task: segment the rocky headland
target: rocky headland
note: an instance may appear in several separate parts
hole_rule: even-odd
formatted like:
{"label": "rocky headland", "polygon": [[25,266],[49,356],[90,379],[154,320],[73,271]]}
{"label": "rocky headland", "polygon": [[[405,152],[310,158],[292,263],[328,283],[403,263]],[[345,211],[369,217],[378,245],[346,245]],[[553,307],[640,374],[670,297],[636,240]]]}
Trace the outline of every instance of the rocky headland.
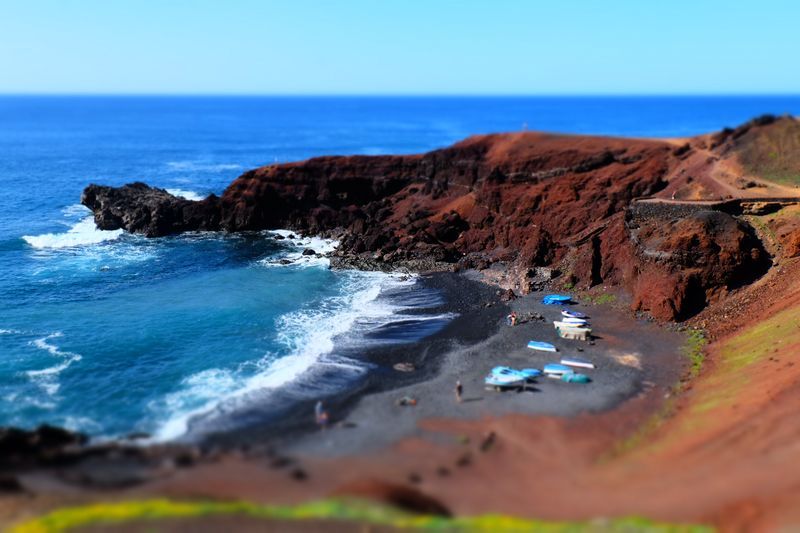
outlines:
{"label": "rocky headland", "polygon": [[331,262],[335,266],[368,269],[428,271],[432,270],[493,269],[492,278],[502,286],[524,293],[550,282],[583,289],[599,285],[616,288],[629,295],[632,308],[662,320],[685,320],[734,289],[758,280],[771,265],[770,255],[754,230],[740,215],[748,209],[767,209],[776,201],[793,201],[800,191],[762,179],[761,174],[774,174],[774,159],[761,153],[772,149],[772,137],[792,137],[800,128],[795,118],[762,116],[739,127],[689,139],[647,140],[523,132],[474,136],[449,147],[419,155],[395,156],[331,156],[262,167],[242,174],[221,194],[195,203],[138,182],[118,188],[90,184],[84,191],[81,202],[92,210],[100,229],[122,229],[152,237],[197,230],[248,231],[287,228],[304,233],[338,237],[342,243]]}

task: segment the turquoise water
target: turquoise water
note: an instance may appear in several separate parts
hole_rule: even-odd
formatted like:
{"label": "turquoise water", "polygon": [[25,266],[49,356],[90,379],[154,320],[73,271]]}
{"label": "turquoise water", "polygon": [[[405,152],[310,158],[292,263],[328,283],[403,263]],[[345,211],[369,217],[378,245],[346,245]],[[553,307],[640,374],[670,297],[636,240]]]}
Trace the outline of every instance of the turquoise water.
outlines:
{"label": "turquoise water", "polygon": [[375,343],[407,343],[439,330],[450,317],[433,313],[441,297],[412,281],[376,273],[332,272],[321,259],[285,266],[277,260],[297,257],[304,247],[329,248],[333,244],[317,240],[274,240],[270,234],[194,234],[150,240],[117,232],[99,232],[78,202],[82,188],[90,182],[118,185],[139,179],[193,198],[218,193],[243,170],[264,164],[326,154],[419,152],[443,146],[473,133],[529,128],[572,132],[651,136],[683,136],[737,124],[762,112],[800,113],[800,98],[585,98],[581,99],[505,98],[66,98],[0,97],[0,357],[0,425],[31,427],[46,421],[106,438],[144,431],[161,440],[229,425],[238,408],[263,404],[265,412],[299,399],[333,394],[371,369],[358,354]]}

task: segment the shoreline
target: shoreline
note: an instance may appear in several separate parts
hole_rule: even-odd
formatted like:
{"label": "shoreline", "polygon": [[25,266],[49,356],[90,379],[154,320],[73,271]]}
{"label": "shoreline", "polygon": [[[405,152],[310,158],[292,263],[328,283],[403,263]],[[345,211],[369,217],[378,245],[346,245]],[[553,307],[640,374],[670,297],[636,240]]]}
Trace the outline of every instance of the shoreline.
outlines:
{"label": "shoreline", "polygon": [[[342,419],[345,423],[320,431],[315,428],[284,442],[284,451],[302,456],[333,457],[379,452],[409,438],[438,439],[438,435],[424,428],[432,421],[474,420],[512,415],[553,417],[570,420],[581,416],[612,412],[632,399],[654,392],[662,398],[681,377],[685,363],[679,351],[685,337],[658,324],[633,318],[628,314],[607,306],[572,306],[591,313],[596,339],[593,344],[559,339],[551,322],[560,316],[561,306],[546,306],[540,303],[542,293],[534,292],[506,304],[500,301],[497,287],[476,279],[474,274],[437,274],[457,287],[461,283],[482,285],[491,296],[492,307],[479,309],[469,320],[455,320],[441,334],[450,340],[449,347],[439,350],[436,370],[414,378],[394,380],[392,386],[366,390],[349,405]],[[567,355],[585,357],[597,363],[595,370],[575,369],[592,377],[590,384],[570,384],[544,377],[538,378],[526,392],[498,392],[486,390],[482,379],[494,366],[531,367],[541,368],[547,362],[555,362]],[[508,327],[504,319],[510,309],[525,317],[526,313],[541,313],[546,319]],[[558,353],[536,352],[525,347],[530,339],[543,340],[557,345]],[[418,399],[418,406],[401,407],[396,403],[403,395]],[[457,379],[464,385],[463,402],[456,402],[454,388]]]}
{"label": "shoreline", "polygon": [[[208,434],[197,443],[204,450],[245,450],[254,455],[273,452],[317,456],[349,456],[384,449],[408,437],[427,436],[419,424],[425,419],[475,419],[513,414],[554,416],[568,419],[587,413],[593,414],[612,411],[631,399],[655,389],[665,393],[680,379],[684,363],[678,351],[684,340],[680,334],[607,306],[573,306],[591,314],[597,340],[592,344],[558,339],[551,322],[559,316],[561,307],[540,304],[541,293],[535,292],[508,303],[500,301],[500,288],[479,278],[477,273],[436,273],[421,275],[418,282],[443,292],[443,305],[425,311],[459,313],[441,331],[413,343],[364,348],[358,359],[372,365],[365,378],[348,390],[322,399],[332,421],[324,432],[314,425],[314,400],[301,400],[272,420],[258,420],[227,431]],[[545,362],[557,362],[564,355],[576,355],[593,360],[599,368],[585,371],[593,380],[588,385],[570,384],[542,377],[525,393],[486,391],[482,379],[493,366],[542,367]],[[507,327],[504,318],[512,309],[521,315],[540,312],[547,320]],[[532,338],[556,344],[559,353],[534,352],[525,346]],[[453,395],[456,379],[464,383],[464,402],[457,404]],[[395,404],[405,395],[417,399],[419,405],[404,407]],[[392,365],[402,362],[412,363],[414,372],[398,372]]]}
{"label": "shoreline", "polygon": [[[363,399],[435,379],[446,364],[444,358],[456,343],[477,343],[508,314],[509,308],[497,299],[498,288],[486,283],[468,278],[461,274],[437,272],[419,275],[418,280],[423,289],[433,289],[441,292],[443,301],[439,306],[425,309],[426,314],[456,314],[440,331],[411,343],[381,344],[344,350],[346,357],[365,363],[367,369],[365,377],[350,384],[350,389],[319,397],[331,417],[330,426],[346,423],[349,414]],[[318,431],[313,416],[316,398],[297,401],[272,420],[257,420],[233,429],[201,435],[196,443],[202,448],[236,449],[242,447],[283,447],[298,439]],[[400,362],[413,364],[415,371],[401,372],[394,369],[393,365]],[[249,417],[248,413],[257,413],[259,406],[254,405],[236,416]],[[413,314],[414,310],[406,310],[404,314]]]}

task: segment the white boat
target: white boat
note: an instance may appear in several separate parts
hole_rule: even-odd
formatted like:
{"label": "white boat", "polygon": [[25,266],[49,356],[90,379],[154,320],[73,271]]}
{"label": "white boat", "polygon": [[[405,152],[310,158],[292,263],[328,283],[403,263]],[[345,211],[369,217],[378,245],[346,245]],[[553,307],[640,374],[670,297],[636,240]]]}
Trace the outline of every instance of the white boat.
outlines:
{"label": "white boat", "polygon": [[588,360],[576,357],[561,357],[560,363],[567,366],[585,368],[592,369],[596,368],[595,364]]}
{"label": "white boat", "polygon": [[562,316],[566,317],[586,319],[589,318],[585,313],[580,312],[571,310],[572,309],[563,309],[561,312]]}
{"label": "white boat", "polygon": [[572,324],[580,326],[583,326],[588,324],[588,320],[581,318],[567,317],[563,317],[561,321],[562,322],[568,324]]}
{"label": "white boat", "polygon": [[591,337],[592,330],[586,325],[582,325],[567,323],[555,320],[554,325],[559,337],[567,339],[588,341]]}

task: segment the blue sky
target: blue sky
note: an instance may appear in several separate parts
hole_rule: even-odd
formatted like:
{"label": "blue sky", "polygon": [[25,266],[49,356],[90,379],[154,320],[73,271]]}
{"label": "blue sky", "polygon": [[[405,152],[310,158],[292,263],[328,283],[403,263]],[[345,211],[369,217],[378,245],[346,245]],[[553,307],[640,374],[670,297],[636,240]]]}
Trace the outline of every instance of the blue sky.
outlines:
{"label": "blue sky", "polygon": [[652,2],[637,0],[492,1],[402,0],[158,1],[0,0],[0,93],[353,94],[639,94],[800,93],[800,2],[773,0],[746,2],[708,0]]}

